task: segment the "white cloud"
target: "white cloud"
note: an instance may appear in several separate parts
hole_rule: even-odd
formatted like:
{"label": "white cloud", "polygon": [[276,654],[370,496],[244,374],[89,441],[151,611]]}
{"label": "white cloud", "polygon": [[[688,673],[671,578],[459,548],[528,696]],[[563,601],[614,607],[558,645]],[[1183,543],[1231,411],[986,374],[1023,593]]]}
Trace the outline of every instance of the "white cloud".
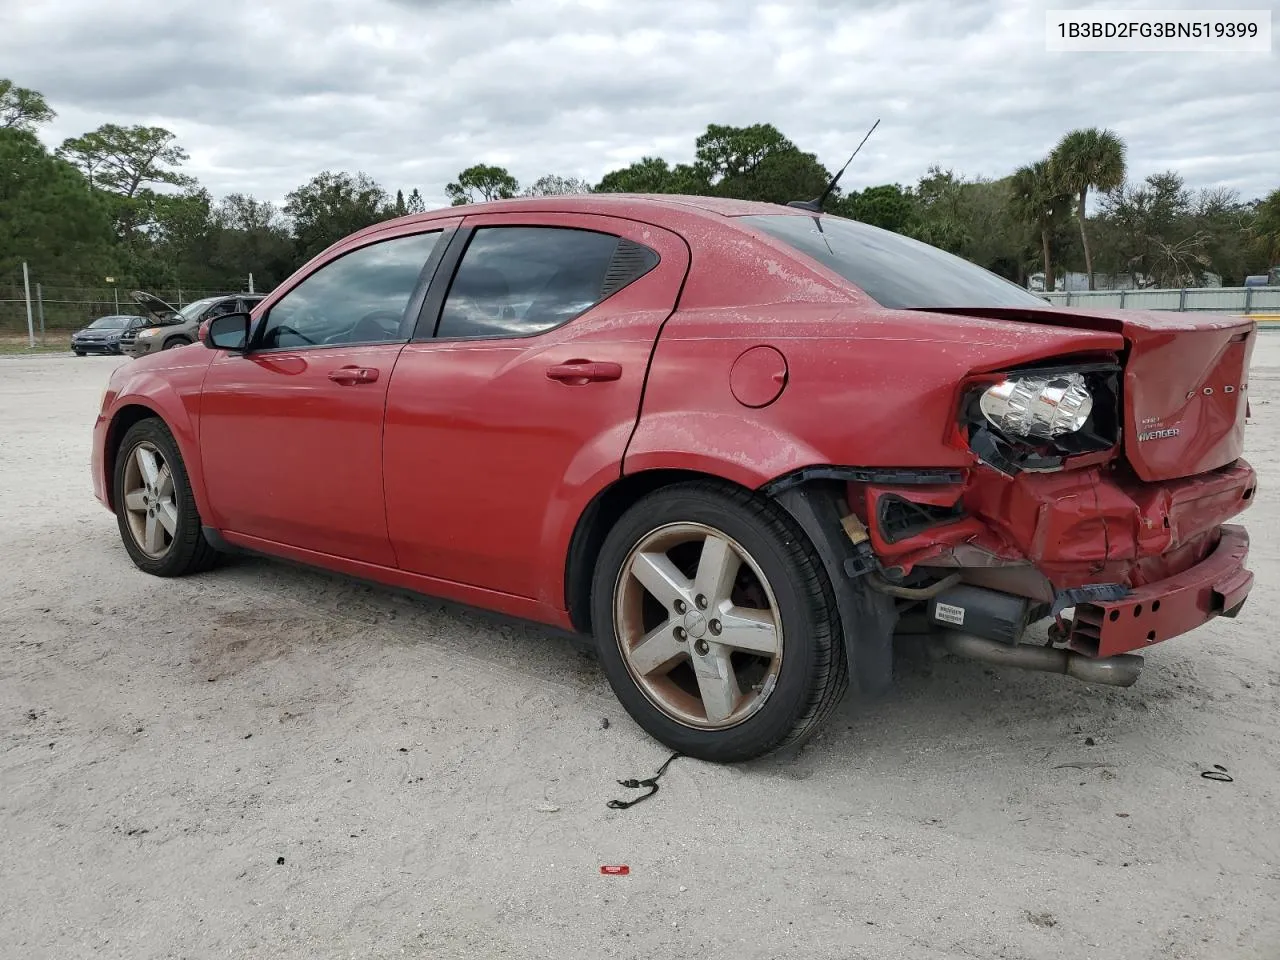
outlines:
{"label": "white cloud", "polygon": [[928,0],[897,2],[644,0],[368,0],[360,5],[324,0],[165,1],[46,0],[7,12],[0,52],[4,75],[43,92],[61,115],[46,135],[53,143],[106,122],[159,124],[172,129],[193,156],[189,169],[216,194],[239,190],[275,200],[322,169],[364,170],[390,189],[418,187],[430,202],[445,203],[443,186],[465,166],[482,161],[504,164],[524,183],[551,172],[591,179],[649,153],[684,162],[707,123],[771,122],[835,170],[877,115],[884,121],[846,176],[846,186],[915,181],[932,162],[973,175],[998,176],[1045,153],[1067,128],[1109,125],[1127,138],[1133,176],[1178,168],[1193,186],[1230,185],[1253,197],[1277,187],[1274,143],[1280,142],[1280,118],[1273,107],[1278,55],[1064,54],[1044,50],[1044,2]]}

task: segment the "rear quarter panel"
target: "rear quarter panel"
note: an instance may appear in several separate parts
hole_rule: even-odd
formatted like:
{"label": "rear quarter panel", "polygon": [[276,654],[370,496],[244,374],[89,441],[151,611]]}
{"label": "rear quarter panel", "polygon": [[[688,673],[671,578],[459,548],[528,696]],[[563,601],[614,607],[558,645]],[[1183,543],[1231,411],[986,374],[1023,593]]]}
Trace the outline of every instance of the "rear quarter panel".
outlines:
{"label": "rear quarter panel", "polygon": [[[971,453],[946,442],[956,411],[958,383],[968,374],[1007,368],[1042,358],[1122,349],[1123,338],[1115,334],[845,305],[816,303],[680,310],[664,326],[651,366],[640,421],[624,462],[625,473],[665,468],[699,470],[754,488],[799,467],[823,464],[896,467],[964,467],[975,462]],[[737,401],[730,387],[730,367],[745,350],[758,345],[770,345],[785,356],[787,371],[782,394],[768,406],[750,409]]]}

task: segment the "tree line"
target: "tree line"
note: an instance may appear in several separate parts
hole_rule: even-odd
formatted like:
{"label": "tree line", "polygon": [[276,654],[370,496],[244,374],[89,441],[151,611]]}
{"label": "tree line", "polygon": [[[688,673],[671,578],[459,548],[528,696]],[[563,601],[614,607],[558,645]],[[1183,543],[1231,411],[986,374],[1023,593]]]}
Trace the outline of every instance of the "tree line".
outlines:
{"label": "tree line", "polygon": [[[216,199],[182,168],[189,157],[172,132],[160,127],[106,123],[49,151],[36,134],[56,113],[41,94],[0,78],[0,277],[11,278],[24,260],[47,283],[98,285],[106,275],[142,288],[242,289],[251,272],[259,290],[270,289],[313,255],[347,234],[377,222],[425,209],[419,189],[390,191],[363,172],[322,171],[289,193],[281,207],[241,192]],[[1280,263],[1280,187],[1257,199],[1224,188],[1192,189],[1175,170],[1154,174],[1137,183],[1128,178],[1125,143],[1109,130],[1069,131],[1045,157],[1000,178],[967,177],[933,165],[913,184],[884,184],[832,192],[827,211],[902,233],[948,250],[1021,284],[1042,273],[1047,290],[1065,270],[1126,278],[1137,286],[1194,286],[1213,273],[1229,286]],[[692,162],[674,162],[652,155],[604,175],[598,183],[550,173],[525,187],[504,167],[478,164],[461,171],[444,191],[454,205],[511,197],[604,192],[694,194],[783,203],[820,196],[833,174],[770,123],[739,127],[711,124],[695,142]]]}

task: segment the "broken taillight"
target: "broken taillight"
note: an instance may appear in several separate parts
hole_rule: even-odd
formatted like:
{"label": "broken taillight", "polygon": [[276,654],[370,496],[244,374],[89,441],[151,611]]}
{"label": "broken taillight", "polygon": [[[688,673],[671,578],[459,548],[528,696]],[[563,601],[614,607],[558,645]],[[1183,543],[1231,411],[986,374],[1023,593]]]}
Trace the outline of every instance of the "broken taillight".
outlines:
{"label": "broken taillight", "polygon": [[1121,366],[1113,361],[1064,365],[1058,362],[1000,372],[979,374],[967,379],[962,390],[957,426],[968,448],[983,462],[1010,476],[1024,470],[1048,472],[1062,469],[1068,458],[1101,453],[1116,447],[1120,440],[1121,410],[1120,398]]}
{"label": "broken taillight", "polygon": [[1093,399],[1081,374],[1073,372],[1049,376],[1029,375],[1012,376],[986,389],[979,398],[979,409],[988,421],[1009,435],[1030,439],[1047,440],[1079,431],[1088,421],[1093,405]]}

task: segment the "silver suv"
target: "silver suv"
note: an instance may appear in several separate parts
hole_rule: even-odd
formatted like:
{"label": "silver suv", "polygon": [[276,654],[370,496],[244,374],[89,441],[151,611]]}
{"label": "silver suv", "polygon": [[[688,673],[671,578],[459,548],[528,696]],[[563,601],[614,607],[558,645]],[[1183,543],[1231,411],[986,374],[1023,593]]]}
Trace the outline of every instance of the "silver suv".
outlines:
{"label": "silver suv", "polygon": [[204,321],[225,314],[250,311],[264,298],[265,294],[228,294],[197,300],[179,309],[153,295],[140,291],[133,291],[131,295],[149,317],[148,325],[127,331],[120,338],[120,349],[124,354],[135,357],[196,342],[199,325]]}

